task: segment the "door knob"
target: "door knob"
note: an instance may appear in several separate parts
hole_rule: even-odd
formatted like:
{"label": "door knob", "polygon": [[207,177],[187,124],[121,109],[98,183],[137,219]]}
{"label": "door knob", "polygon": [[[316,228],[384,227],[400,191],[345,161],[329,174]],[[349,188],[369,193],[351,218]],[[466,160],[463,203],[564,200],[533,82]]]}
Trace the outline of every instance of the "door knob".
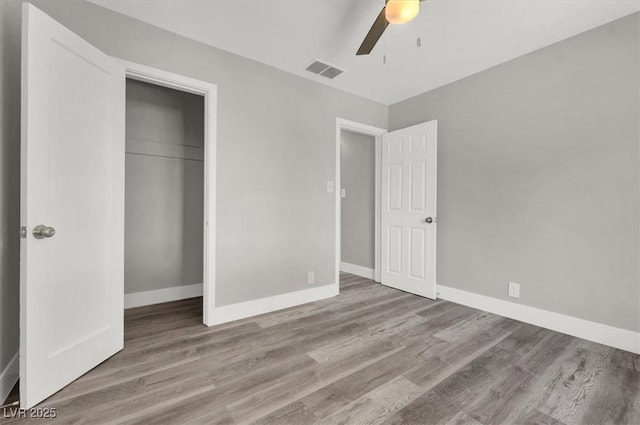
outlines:
{"label": "door knob", "polygon": [[430,224],[437,221],[437,218],[427,217],[425,220],[426,223]]}
{"label": "door knob", "polygon": [[38,225],[36,226],[35,226],[32,232],[34,237],[37,239],[40,239],[49,238],[55,235],[55,230],[53,227],[42,225]]}

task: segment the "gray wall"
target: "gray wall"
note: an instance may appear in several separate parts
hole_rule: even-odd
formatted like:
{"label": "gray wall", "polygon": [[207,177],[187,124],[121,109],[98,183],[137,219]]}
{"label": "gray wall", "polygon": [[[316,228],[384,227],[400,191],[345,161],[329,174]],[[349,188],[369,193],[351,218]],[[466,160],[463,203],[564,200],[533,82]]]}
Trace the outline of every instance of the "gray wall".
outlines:
{"label": "gray wall", "polygon": [[507,282],[511,280],[522,284],[520,303],[630,330],[640,331],[639,244],[639,15],[635,14],[524,56],[449,85],[391,106],[389,127],[396,129],[435,118],[439,122],[437,283],[492,297],[507,299]]}
{"label": "gray wall", "polygon": [[[35,5],[107,53],[128,60],[218,84],[217,287],[217,305],[224,305],[310,288],[306,281],[308,271],[315,270],[316,286],[332,284],[335,253],[334,219],[335,205],[334,194],[326,192],[326,181],[335,178],[335,134],[336,116],[384,128],[387,124],[388,112],[387,106],[358,97],[185,38],[83,1],[35,0]],[[19,177],[20,31],[21,13],[20,0],[1,0],[4,8],[2,46],[4,53],[2,143],[2,177],[0,207],[2,222],[2,280],[0,288],[2,330],[0,371],[17,350],[18,320],[18,275]]]}
{"label": "gray wall", "polygon": [[19,312],[19,287],[18,283],[19,271],[19,185],[19,134],[20,130],[19,101],[19,71],[15,66],[15,59],[12,53],[19,49],[20,39],[11,35],[12,23],[6,12],[7,6],[4,1],[0,0],[0,135],[1,139],[0,148],[0,372],[2,372],[18,350],[19,332],[18,322]]}
{"label": "gray wall", "polygon": [[363,135],[344,130],[341,130],[341,185],[346,191],[346,197],[341,199],[341,261],[360,266],[373,269],[375,264],[375,137]]}
{"label": "gray wall", "polygon": [[126,142],[127,148],[125,177],[125,293],[139,292],[170,287],[202,283],[203,267],[203,230],[204,178],[203,169],[204,127],[204,97],[132,80],[127,80],[126,115]]}

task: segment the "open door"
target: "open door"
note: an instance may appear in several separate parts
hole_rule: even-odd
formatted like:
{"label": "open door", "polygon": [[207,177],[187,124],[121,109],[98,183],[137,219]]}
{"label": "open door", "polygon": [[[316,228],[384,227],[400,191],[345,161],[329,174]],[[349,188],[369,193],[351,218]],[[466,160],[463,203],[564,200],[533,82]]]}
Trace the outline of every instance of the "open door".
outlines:
{"label": "open door", "polygon": [[123,67],[106,55],[33,6],[25,3],[23,8],[21,185],[21,220],[20,331],[20,395],[22,408],[31,408],[123,348],[124,124],[125,76]]}
{"label": "open door", "polygon": [[408,292],[433,299],[436,297],[436,233],[437,121],[432,121],[384,134],[381,159],[382,165],[381,258],[381,283]]}

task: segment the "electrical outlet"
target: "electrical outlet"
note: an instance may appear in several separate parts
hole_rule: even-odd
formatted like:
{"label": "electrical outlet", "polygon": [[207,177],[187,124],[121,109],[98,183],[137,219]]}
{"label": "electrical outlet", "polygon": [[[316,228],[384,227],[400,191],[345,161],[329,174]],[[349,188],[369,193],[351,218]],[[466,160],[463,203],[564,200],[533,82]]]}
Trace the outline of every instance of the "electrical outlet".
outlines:
{"label": "electrical outlet", "polygon": [[310,284],[314,284],[315,282],[315,272],[313,271],[309,271],[307,277],[307,283]]}
{"label": "electrical outlet", "polygon": [[333,193],[335,190],[335,186],[334,181],[328,180],[326,185],[326,189],[328,193]]}
{"label": "electrical outlet", "polygon": [[511,297],[516,298],[520,298],[520,284],[518,283],[513,282],[509,282],[508,289],[508,296]]}

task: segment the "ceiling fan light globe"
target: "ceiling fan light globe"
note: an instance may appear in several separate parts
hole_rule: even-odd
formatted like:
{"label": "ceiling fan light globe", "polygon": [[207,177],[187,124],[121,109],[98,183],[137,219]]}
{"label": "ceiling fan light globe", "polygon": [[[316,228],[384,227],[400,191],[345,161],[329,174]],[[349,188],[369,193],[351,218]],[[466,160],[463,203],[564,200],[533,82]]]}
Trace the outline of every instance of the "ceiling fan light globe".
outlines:
{"label": "ceiling fan light globe", "polygon": [[419,0],[390,0],[386,3],[385,16],[388,22],[392,24],[404,24],[409,22],[417,16],[419,12]]}

